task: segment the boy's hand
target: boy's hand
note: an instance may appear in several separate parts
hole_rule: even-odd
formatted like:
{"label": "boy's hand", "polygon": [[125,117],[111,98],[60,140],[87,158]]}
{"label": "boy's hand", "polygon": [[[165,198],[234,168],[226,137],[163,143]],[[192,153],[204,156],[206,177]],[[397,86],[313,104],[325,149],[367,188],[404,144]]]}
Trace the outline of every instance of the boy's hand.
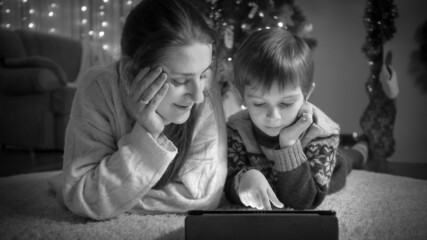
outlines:
{"label": "boy's hand", "polygon": [[271,210],[270,200],[277,208],[282,208],[284,205],[278,199],[276,195],[269,184],[267,180],[262,173],[257,170],[253,169],[244,173],[241,179],[240,184],[238,190],[238,194],[241,201],[245,206],[255,208],[260,210],[264,209],[267,210]]}
{"label": "boy's hand", "polygon": [[305,102],[301,107],[297,115],[297,121],[291,125],[281,130],[279,138],[281,148],[292,146],[296,141],[308,128],[312,123],[313,121],[313,112],[312,105],[307,102]]}
{"label": "boy's hand", "polygon": [[166,83],[167,75],[162,72],[162,68],[158,67],[153,69],[145,68],[141,69],[132,81],[127,98],[128,103],[138,123],[142,126],[156,139],[164,129],[163,119],[156,111],[159,105],[163,99],[168,89],[168,84]]}

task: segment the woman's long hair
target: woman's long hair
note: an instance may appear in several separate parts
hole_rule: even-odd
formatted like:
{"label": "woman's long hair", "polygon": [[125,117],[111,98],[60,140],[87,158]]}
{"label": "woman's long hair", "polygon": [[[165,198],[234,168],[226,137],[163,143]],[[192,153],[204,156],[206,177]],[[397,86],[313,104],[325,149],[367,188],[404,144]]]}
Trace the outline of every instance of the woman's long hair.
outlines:
{"label": "woman's long hair", "polygon": [[[168,48],[176,46],[186,46],[194,43],[213,44],[214,40],[214,34],[203,18],[191,4],[185,0],[144,0],[132,9],[127,18],[123,30],[121,40],[122,57],[130,58],[132,65],[128,74],[130,82],[141,68],[159,63],[166,57],[165,53]],[[154,187],[156,189],[163,187],[172,180],[178,173],[185,161],[190,148],[192,144],[192,138],[197,117],[197,105],[191,111],[189,119],[184,124],[170,124],[165,127],[164,134],[174,143],[178,150],[178,154],[169,166],[164,174]],[[128,87],[131,82],[127,83]]]}

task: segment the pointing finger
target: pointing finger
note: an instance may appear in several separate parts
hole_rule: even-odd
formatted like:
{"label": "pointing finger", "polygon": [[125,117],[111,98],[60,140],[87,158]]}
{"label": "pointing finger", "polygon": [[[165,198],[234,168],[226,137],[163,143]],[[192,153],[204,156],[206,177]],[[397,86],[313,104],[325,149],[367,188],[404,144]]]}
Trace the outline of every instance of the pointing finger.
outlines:
{"label": "pointing finger", "polygon": [[281,202],[279,200],[274,192],[271,188],[270,186],[267,190],[267,193],[271,202],[273,203],[273,205],[279,208],[283,208],[284,206],[285,205]]}

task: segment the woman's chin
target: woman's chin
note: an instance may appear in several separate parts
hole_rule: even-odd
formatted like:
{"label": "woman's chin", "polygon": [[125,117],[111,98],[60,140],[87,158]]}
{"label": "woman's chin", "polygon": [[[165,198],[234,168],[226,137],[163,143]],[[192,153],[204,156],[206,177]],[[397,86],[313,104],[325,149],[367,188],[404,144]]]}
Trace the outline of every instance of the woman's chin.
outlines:
{"label": "woman's chin", "polygon": [[174,124],[182,124],[186,122],[188,120],[189,116],[183,116],[180,118],[178,118],[173,121]]}
{"label": "woman's chin", "polygon": [[189,118],[189,114],[185,114],[183,115],[174,117],[171,119],[172,118],[167,119],[163,118],[164,125],[167,125],[172,123],[177,124],[181,124],[185,123],[188,119]]}

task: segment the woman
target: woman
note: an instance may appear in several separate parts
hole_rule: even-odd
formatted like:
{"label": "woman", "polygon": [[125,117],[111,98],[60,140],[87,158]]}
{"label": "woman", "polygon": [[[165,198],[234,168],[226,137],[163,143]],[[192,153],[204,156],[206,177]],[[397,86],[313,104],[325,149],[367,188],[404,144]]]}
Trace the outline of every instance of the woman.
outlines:
{"label": "woman", "polygon": [[94,219],[107,219],[125,212],[149,213],[158,212],[178,212],[193,209],[211,209],[216,208],[221,198],[226,175],[226,143],[224,118],[220,98],[214,80],[210,80],[212,58],[213,34],[200,14],[186,0],[144,0],[131,11],[126,20],[121,39],[122,56],[120,61],[109,66],[92,69],[85,76],[77,90],[66,134],[62,182],[56,186],[60,201],[75,214]]}

